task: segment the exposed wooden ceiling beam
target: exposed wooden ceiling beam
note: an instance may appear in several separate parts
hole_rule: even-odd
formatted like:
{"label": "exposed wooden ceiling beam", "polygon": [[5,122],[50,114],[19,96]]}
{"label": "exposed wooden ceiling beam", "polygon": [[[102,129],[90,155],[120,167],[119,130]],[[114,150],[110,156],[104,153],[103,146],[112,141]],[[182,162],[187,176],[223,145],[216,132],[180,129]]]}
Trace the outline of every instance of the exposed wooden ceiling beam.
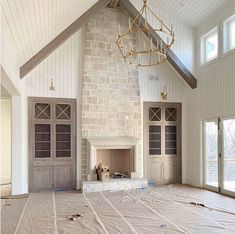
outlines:
{"label": "exposed wooden ceiling beam", "polygon": [[111,8],[117,8],[120,0],[111,0],[109,6]]}
{"label": "exposed wooden ceiling beam", "polygon": [[31,58],[23,65],[20,68],[20,77],[21,79],[25,76],[30,72],[39,64],[46,58],[55,50],[69,38],[81,28],[84,24],[88,22],[90,18],[94,16],[99,10],[106,6],[110,3],[110,0],[100,0],[96,3],[82,15],[55,38],[50,42],[36,54]]}
{"label": "exposed wooden ceiling beam", "polygon": [[[180,60],[174,53],[172,50],[169,50],[167,57],[167,60],[173,67],[181,76],[193,90],[194,89],[197,87],[197,81],[195,77],[193,75]],[[120,0],[119,3],[120,8],[126,13],[133,19],[137,18],[136,17],[139,13],[129,0]],[[163,45],[165,45],[164,41],[163,41],[159,35],[153,30],[150,30],[150,33],[153,39],[153,43],[157,46],[157,41],[158,41],[162,40]],[[143,16],[141,19],[139,16],[139,20],[140,26],[144,26],[145,22]],[[149,28],[153,28],[150,26],[149,24]]]}

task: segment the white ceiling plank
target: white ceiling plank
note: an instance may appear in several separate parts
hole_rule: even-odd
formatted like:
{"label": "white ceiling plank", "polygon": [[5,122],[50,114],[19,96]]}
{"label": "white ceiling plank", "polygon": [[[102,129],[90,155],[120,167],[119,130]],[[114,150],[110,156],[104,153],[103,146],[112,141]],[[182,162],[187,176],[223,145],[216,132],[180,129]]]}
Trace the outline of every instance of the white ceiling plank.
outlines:
{"label": "white ceiling plank", "polygon": [[185,23],[192,26],[196,26],[198,24],[210,14],[224,4],[231,1],[232,0],[173,0],[149,0],[148,2],[150,7],[155,11],[160,12],[158,11],[163,11],[182,20]]}
{"label": "white ceiling plank", "polygon": [[16,42],[17,46],[21,51],[21,53],[24,59],[25,59],[26,55],[24,50],[21,49],[21,45],[25,42],[24,41],[22,38],[22,33],[21,35],[18,31],[17,23],[16,25],[17,20],[16,15],[17,17],[16,11],[12,5],[12,3],[14,4],[14,2],[8,2],[10,1],[7,0],[6,1],[2,1],[1,4],[4,9],[3,11],[5,12],[6,18],[9,24],[11,32],[12,32],[14,39]]}
{"label": "white ceiling plank", "polygon": [[[17,49],[19,52],[19,59],[22,64],[30,58],[66,28],[87,10],[99,0],[19,0],[1,0],[1,8],[10,32]],[[211,13],[219,8],[224,4],[234,0],[148,0],[149,7],[160,15],[164,14],[165,16],[169,14],[170,18],[175,17],[184,23],[190,26],[196,26]],[[138,2],[137,5],[141,7],[143,2],[142,0],[133,0]]]}
{"label": "white ceiling plank", "polygon": [[9,21],[9,17],[7,17],[7,13],[5,11],[7,10],[6,6],[4,9],[1,3],[1,8],[2,12],[1,17],[1,29],[3,30],[4,27],[4,34],[9,34],[9,37],[11,37],[17,49],[19,57],[18,59],[23,60],[24,56],[20,47],[20,45],[16,37],[18,36],[12,31],[12,27],[10,25]]}

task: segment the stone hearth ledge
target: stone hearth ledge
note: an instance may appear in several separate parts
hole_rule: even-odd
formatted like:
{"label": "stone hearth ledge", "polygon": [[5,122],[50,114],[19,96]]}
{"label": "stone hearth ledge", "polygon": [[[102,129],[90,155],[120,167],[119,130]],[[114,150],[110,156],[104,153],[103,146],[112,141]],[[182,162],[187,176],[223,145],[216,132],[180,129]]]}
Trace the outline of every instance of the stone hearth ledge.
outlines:
{"label": "stone hearth ledge", "polygon": [[110,191],[128,190],[133,189],[144,189],[148,187],[148,180],[143,178],[137,179],[128,179],[124,178],[122,179],[110,179],[106,181],[100,182],[102,181],[83,181],[82,184],[82,192],[85,193],[95,192]]}

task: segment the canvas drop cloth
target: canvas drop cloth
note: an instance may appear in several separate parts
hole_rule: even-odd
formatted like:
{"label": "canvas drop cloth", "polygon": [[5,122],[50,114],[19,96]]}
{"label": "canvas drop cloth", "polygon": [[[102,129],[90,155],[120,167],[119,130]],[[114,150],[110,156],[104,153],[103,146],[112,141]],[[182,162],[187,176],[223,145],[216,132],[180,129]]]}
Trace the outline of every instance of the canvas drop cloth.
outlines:
{"label": "canvas drop cloth", "polygon": [[[34,193],[30,194],[28,198],[8,200],[2,200],[1,211],[1,234],[7,234],[16,233],[25,234],[32,233],[39,234],[64,233],[68,234],[77,233],[85,234],[108,233],[112,234],[121,233],[127,234],[132,233],[149,234],[164,233],[214,234],[235,233],[235,200],[224,196],[201,189],[196,189],[188,186],[172,185],[153,188],[137,190],[90,193],[82,194],[74,191],[66,192],[54,192]],[[69,221],[70,216],[79,213],[82,217],[73,221]],[[190,202],[204,204],[208,207],[197,207]]]}

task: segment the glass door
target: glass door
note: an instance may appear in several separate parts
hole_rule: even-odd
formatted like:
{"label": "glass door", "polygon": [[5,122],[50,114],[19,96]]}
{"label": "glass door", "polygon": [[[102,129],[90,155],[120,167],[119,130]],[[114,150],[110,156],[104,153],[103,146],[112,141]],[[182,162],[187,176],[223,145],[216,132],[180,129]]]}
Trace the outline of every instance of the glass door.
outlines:
{"label": "glass door", "polygon": [[233,118],[223,118],[221,121],[222,141],[222,160],[221,164],[222,168],[222,177],[221,175],[222,180],[222,184],[221,188],[223,193],[225,193],[229,195],[235,195],[235,117]]}
{"label": "glass door", "polygon": [[204,122],[204,187],[215,191],[219,191],[219,170],[218,149],[218,121],[219,120],[215,119],[213,120],[209,120]]}
{"label": "glass door", "polygon": [[220,192],[231,196],[235,196],[235,117],[231,117],[229,118],[221,118],[204,121],[204,187],[208,189]]}

